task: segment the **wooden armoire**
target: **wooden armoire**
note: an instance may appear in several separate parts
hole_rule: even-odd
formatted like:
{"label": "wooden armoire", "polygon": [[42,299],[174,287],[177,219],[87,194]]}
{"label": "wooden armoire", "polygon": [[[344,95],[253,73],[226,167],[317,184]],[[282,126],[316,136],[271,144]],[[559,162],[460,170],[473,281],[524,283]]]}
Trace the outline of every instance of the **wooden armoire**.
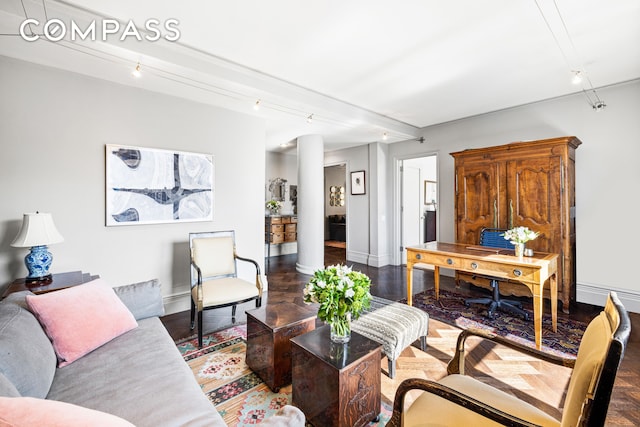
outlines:
{"label": "wooden armoire", "polygon": [[[536,251],[559,253],[558,278],[558,297],[565,313],[569,313],[569,302],[575,298],[576,268],[575,260],[576,248],[575,221],[575,150],[582,142],[573,136],[534,141],[518,142],[492,147],[472,149],[451,153],[455,162],[455,199],[456,243],[478,244],[481,230],[485,228],[500,228],[507,229],[517,226],[525,226],[540,233],[537,239],[527,242],[526,247]],[[516,282],[500,281],[500,294],[523,296],[531,296],[528,288]],[[481,287],[490,288],[489,279],[458,271],[455,278]],[[545,298],[549,298],[549,288],[544,286]]]}

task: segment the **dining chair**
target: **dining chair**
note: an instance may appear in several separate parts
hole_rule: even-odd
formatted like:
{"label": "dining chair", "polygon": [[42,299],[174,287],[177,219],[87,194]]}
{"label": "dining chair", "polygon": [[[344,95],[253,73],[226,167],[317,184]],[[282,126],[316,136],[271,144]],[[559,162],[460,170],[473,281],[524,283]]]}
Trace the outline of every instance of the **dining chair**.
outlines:
{"label": "dining chair", "polygon": [[[209,232],[190,233],[189,238],[191,262],[191,326],[192,330],[195,325],[195,315],[197,311],[198,331],[198,347],[202,348],[203,334],[203,311],[213,309],[232,306],[232,321],[235,322],[236,310],[238,304],[254,300],[256,308],[261,306],[263,287],[259,266],[257,262],[251,259],[238,256],[236,252],[234,231],[215,231]],[[240,278],[237,273],[237,261],[249,262],[255,267],[256,273],[255,284]]]}

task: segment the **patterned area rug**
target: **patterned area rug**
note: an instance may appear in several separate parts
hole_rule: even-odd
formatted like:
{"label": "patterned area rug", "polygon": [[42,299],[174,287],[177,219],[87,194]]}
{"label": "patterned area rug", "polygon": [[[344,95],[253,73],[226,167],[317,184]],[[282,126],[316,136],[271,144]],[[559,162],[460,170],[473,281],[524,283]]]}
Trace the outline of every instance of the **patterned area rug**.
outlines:
{"label": "patterned area rug", "polygon": [[[464,304],[466,296],[445,290],[439,292],[439,300],[435,300],[435,291],[430,289],[413,296],[413,305],[429,313],[433,318],[462,329],[475,328],[487,330],[535,349],[535,339],[533,321],[533,313],[530,309],[530,320],[526,321],[521,317],[496,310],[494,319],[488,319],[485,315],[487,309],[476,303],[467,308]],[[587,325],[583,323],[564,318],[558,316],[558,332],[553,332],[551,314],[544,314],[542,325],[542,350],[546,352],[575,359],[582,336]]]}
{"label": "patterned area rug", "polygon": [[[228,426],[256,425],[286,404],[291,404],[292,389],[290,385],[280,389],[278,393],[272,392],[266,384],[248,368],[245,362],[246,348],[246,325],[240,325],[203,336],[203,349],[197,350],[197,338],[188,339],[177,343],[177,347],[192,370],[203,391],[221,415]],[[370,426],[385,426],[391,415],[391,406],[383,402],[380,422],[370,424]]]}

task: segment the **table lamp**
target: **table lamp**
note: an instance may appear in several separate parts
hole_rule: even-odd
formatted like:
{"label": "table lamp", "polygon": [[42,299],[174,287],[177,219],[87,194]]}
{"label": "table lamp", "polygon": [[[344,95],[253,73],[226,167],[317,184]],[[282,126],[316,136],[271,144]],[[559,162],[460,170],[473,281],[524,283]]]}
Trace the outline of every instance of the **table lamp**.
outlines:
{"label": "table lamp", "polygon": [[30,284],[46,282],[52,279],[49,269],[53,259],[52,255],[48,250],[47,245],[62,242],[64,239],[55,227],[51,213],[36,213],[24,213],[21,229],[11,244],[14,247],[31,247],[30,252],[25,258],[25,264],[29,273],[25,281]]}

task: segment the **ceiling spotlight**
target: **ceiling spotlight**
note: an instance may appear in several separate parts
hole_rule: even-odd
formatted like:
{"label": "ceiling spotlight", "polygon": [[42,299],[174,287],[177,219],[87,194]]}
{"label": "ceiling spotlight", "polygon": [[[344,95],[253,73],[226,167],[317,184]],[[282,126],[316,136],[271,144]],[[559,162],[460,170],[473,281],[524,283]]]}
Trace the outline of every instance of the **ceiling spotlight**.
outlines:
{"label": "ceiling spotlight", "polygon": [[260,109],[261,100],[259,98],[255,103],[253,107],[256,111]]}
{"label": "ceiling spotlight", "polygon": [[313,113],[309,115],[306,119],[306,120],[308,123],[312,123],[314,114]]}
{"label": "ceiling spotlight", "polygon": [[572,71],[573,74],[572,83],[576,85],[581,84],[583,79],[581,71]]}
{"label": "ceiling spotlight", "polygon": [[606,106],[606,104],[602,101],[599,100],[592,105],[592,108],[597,112],[603,111]]}
{"label": "ceiling spotlight", "polygon": [[388,136],[387,132],[384,132],[382,138],[385,142],[388,138]]}
{"label": "ceiling spotlight", "polygon": [[141,72],[141,67],[139,62],[138,62],[135,68],[132,72],[132,75],[137,78],[141,77],[142,73]]}

